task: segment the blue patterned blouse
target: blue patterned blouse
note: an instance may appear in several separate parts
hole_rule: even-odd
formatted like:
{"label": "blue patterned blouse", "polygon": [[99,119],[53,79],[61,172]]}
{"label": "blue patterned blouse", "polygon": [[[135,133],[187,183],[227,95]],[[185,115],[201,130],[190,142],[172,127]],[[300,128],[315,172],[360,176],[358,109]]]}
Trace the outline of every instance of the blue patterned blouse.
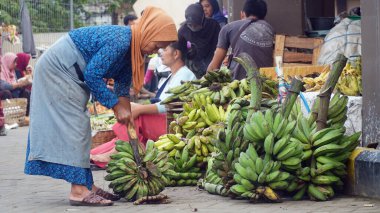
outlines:
{"label": "blue patterned blouse", "polygon": [[[69,32],[69,35],[81,53],[87,64],[86,68],[84,71],[84,78],[86,83],[97,100],[105,106],[111,109],[118,101],[117,97],[125,96],[129,96],[129,90],[131,83],[132,71],[131,67],[130,46],[132,34],[130,27],[110,25],[108,26],[99,26],[80,28]],[[115,82],[114,87],[114,93],[107,88],[103,78],[113,78]]]}

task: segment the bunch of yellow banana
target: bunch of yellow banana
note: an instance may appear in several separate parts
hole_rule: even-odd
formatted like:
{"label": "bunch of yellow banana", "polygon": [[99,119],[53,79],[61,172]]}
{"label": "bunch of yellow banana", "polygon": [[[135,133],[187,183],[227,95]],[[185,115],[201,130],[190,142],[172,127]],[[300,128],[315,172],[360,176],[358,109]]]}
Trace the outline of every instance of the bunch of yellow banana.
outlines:
{"label": "bunch of yellow banana", "polygon": [[138,167],[133,156],[132,146],[128,142],[120,141],[116,141],[116,149],[118,153],[111,155],[111,160],[107,166],[107,170],[108,174],[104,177],[106,181],[111,181],[108,187],[112,188],[115,193],[120,195],[130,201],[139,199],[143,197],[158,195],[170,181],[168,174],[174,174],[173,165],[169,162],[167,152],[161,152],[156,148],[154,146],[154,141],[148,141],[147,143],[146,150],[140,150],[140,155],[142,158],[142,165]]}
{"label": "bunch of yellow banana", "polygon": [[306,90],[306,92],[317,91],[319,91],[325,83],[326,81],[330,70],[329,70],[327,66],[326,68],[323,72],[319,74],[319,76],[314,78],[312,77],[303,77],[302,80],[304,82],[304,86]]}
{"label": "bunch of yellow banana", "polygon": [[188,148],[191,153],[195,153],[197,162],[204,162],[209,155],[213,152],[215,151],[214,144],[213,146],[211,138],[202,134],[203,135],[195,135],[189,139],[188,140],[187,148]]}
{"label": "bunch of yellow banana", "polygon": [[187,147],[186,147],[181,151],[183,152],[178,152],[175,156],[170,158],[169,161],[170,162],[174,165],[174,168],[175,174],[169,175],[169,176],[171,180],[170,186],[185,186],[196,185],[198,180],[202,175],[202,174],[196,164],[197,162],[197,155],[195,155],[195,154],[191,156]]}
{"label": "bunch of yellow banana", "polygon": [[228,114],[228,110],[225,110],[222,106],[218,106],[208,101],[206,103],[206,98],[203,94],[199,96],[195,95],[192,103],[184,103],[183,106],[184,110],[183,113],[179,114],[175,122],[170,123],[169,128],[170,132],[180,133],[184,134],[187,138],[191,138],[193,136],[201,129],[206,128],[217,123],[224,122]]}
{"label": "bunch of yellow banana", "polygon": [[362,93],[362,77],[361,58],[359,57],[355,59],[350,61],[347,61],[345,68],[344,68],[336,86],[338,90],[342,93],[346,95],[353,96],[360,96]]}
{"label": "bunch of yellow banana", "polygon": [[166,151],[169,153],[169,157],[171,157],[175,156],[178,151],[183,149],[185,147],[186,143],[183,139],[182,141],[182,134],[176,133],[178,134],[167,134],[160,136],[158,140],[154,143],[154,145],[158,150],[162,151]]}
{"label": "bunch of yellow banana", "polygon": [[289,185],[288,180],[293,177],[288,173],[280,170],[281,166],[280,162],[260,158],[257,152],[252,144],[249,144],[248,149],[244,152],[240,153],[239,161],[234,164],[234,167],[236,172],[233,177],[236,184],[231,187],[230,191],[235,194],[242,197],[248,198],[252,200],[257,200],[264,196],[265,198],[271,200],[269,201],[277,202],[281,201],[279,197],[273,190],[283,190],[287,189]]}

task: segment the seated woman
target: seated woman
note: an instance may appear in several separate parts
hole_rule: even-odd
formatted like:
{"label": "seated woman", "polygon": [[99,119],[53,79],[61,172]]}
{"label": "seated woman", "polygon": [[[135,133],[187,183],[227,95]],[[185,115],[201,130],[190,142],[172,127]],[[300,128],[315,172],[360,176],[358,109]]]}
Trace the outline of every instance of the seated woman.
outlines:
{"label": "seated woman", "polygon": [[[0,99],[3,100],[7,99],[11,99],[13,98],[12,91],[14,91],[16,89],[25,87],[25,86],[29,84],[26,82],[16,82],[10,83],[7,81],[2,79],[6,79],[6,75],[7,74],[3,73],[3,68],[2,63],[3,59],[5,60],[7,59],[2,58],[2,60],[0,60],[0,77],[1,75],[0,82]],[[6,67],[4,67],[4,70],[6,70]],[[11,60],[12,62],[12,59]]]}
{"label": "seated woman", "polygon": [[0,78],[3,82],[1,83],[6,86],[2,87],[6,89],[4,90],[8,90],[11,92],[12,98],[28,98],[27,116],[29,113],[30,91],[28,91],[24,88],[31,84],[30,83],[29,81],[17,81],[16,71],[17,61],[17,55],[13,53],[7,53],[2,57],[1,62],[1,66],[2,68]]}
{"label": "seated woman", "polygon": [[17,79],[19,79],[25,76],[27,71],[26,70],[26,69],[29,64],[31,56],[29,54],[23,53],[18,53],[16,54],[17,58],[17,63],[15,71]]}
{"label": "seated woman", "polygon": [[[171,68],[171,74],[165,82],[160,85],[156,95],[157,100],[163,100],[171,94],[164,93],[171,88],[180,85],[182,81],[190,81],[196,79],[196,78],[192,71],[185,66],[185,59],[190,59],[195,56],[196,52],[192,45],[184,40],[179,41],[171,44],[165,49],[162,55],[162,63]],[[156,140],[161,135],[166,134],[166,111],[165,106],[158,102],[153,104],[143,105],[131,103],[131,107],[132,115],[135,119],[135,127],[139,137],[139,141],[145,144],[148,139]],[[124,140],[128,140],[127,131],[126,126],[116,123],[113,128],[113,129],[117,137],[111,141],[93,149],[92,148],[90,158],[97,166],[104,167],[110,160],[110,155],[116,152],[115,148],[115,141],[119,139]]]}

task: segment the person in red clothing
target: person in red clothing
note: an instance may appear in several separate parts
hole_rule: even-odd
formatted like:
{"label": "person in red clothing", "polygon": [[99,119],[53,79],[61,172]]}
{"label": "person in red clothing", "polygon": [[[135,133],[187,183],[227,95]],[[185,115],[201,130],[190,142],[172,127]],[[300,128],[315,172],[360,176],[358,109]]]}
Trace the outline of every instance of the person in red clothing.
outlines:
{"label": "person in red clothing", "polygon": [[29,54],[23,53],[17,53],[17,63],[15,72],[16,74],[17,79],[19,79],[25,76],[26,74],[26,69],[29,64],[31,56]]}

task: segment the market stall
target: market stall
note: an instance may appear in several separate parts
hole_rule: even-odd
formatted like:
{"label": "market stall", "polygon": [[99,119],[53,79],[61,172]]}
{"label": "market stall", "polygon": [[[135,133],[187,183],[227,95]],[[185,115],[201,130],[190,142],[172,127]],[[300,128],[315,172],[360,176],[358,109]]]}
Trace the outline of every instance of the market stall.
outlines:
{"label": "market stall", "polygon": [[[112,160],[107,167],[108,174],[106,177],[115,193],[125,196],[127,200],[138,200],[137,205],[144,197],[152,199],[162,191],[165,186],[197,186],[211,193],[254,201],[281,202],[280,194],[298,200],[306,198],[321,201],[332,199],[336,193],[342,190],[347,173],[345,163],[352,152],[360,142],[361,131],[344,126],[358,110],[360,98],[353,98],[337,93],[331,94],[348,60],[343,57],[339,58],[328,73],[320,92],[303,93],[312,111],[309,115],[304,113],[301,101],[297,100],[304,83],[298,77],[292,78],[286,99],[280,104],[277,100],[277,82],[259,75],[258,70],[251,64],[249,56],[243,55],[237,60],[247,70],[248,78],[239,81],[231,79],[229,70],[224,69],[214,72],[209,72],[201,79],[185,83],[170,90],[172,95],[162,102],[166,104],[182,102],[182,111],[173,115],[173,120],[168,125],[169,133],[161,136],[156,142],[148,141],[146,150],[139,151],[143,161],[143,171],[139,169],[130,146],[120,141],[116,142],[116,148],[119,152],[111,156]],[[347,103],[354,105],[347,108]]]}

